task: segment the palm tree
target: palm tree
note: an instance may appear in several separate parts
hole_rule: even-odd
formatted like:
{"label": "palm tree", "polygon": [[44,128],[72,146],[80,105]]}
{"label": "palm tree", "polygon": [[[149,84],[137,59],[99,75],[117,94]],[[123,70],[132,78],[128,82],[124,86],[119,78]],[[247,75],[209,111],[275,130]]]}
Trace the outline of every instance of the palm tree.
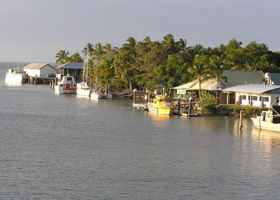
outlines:
{"label": "palm tree", "polygon": [[199,93],[201,90],[201,82],[203,78],[207,75],[208,69],[207,70],[208,57],[206,55],[202,54],[203,55],[196,55],[192,66],[189,68],[189,72],[191,73],[194,78],[197,78],[199,86]]}
{"label": "palm tree", "polygon": [[165,44],[172,46],[176,45],[175,44],[174,38],[172,34],[167,34],[163,39],[162,43]]}
{"label": "palm tree", "polygon": [[133,37],[129,37],[127,40],[128,43],[124,44],[121,49],[121,56],[123,56],[125,55],[127,62],[127,64],[123,65],[124,69],[125,69],[129,84],[129,87],[131,91],[132,89],[132,80],[134,79],[135,71],[136,71],[135,68],[136,57],[137,55],[136,48],[137,42]]}
{"label": "palm tree", "polygon": [[92,55],[93,50],[94,52],[94,47],[91,43],[87,43],[86,47],[84,47],[83,51],[82,49],[83,56],[84,58],[89,55]]}
{"label": "palm tree", "polygon": [[65,50],[60,50],[56,55],[56,59],[57,57],[56,62],[57,64],[61,65],[66,63],[69,62],[69,53],[70,55],[69,51]]}
{"label": "palm tree", "polygon": [[112,60],[108,58],[110,57],[105,57],[103,60],[103,61],[100,65],[101,74],[102,78],[102,82],[104,82],[105,86],[105,93],[106,97],[108,95],[108,91],[109,91],[112,80],[115,74],[114,68],[112,62]]}
{"label": "palm tree", "polygon": [[[219,56],[218,55],[214,55],[209,58],[209,62],[211,73],[215,78],[216,76],[216,80],[217,88],[218,90],[219,83],[223,73],[224,67],[224,61],[225,55],[223,54]],[[218,95],[218,91],[216,91],[216,97],[217,101],[219,97]]]}
{"label": "palm tree", "polygon": [[113,46],[109,43],[105,44],[104,48],[105,56],[109,58],[111,60],[112,60],[117,50],[117,47],[111,47]]}
{"label": "palm tree", "polygon": [[99,88],[99,65],[102,60],[104,53],[105,53],[103,45],[101,43],[97,43],[95,46],[95,47],[92,53],[93,55],[92,54],[93,58],[95,58],[97,60],[96,73],[97,77],[96,82],[96,88],[98,92]]}

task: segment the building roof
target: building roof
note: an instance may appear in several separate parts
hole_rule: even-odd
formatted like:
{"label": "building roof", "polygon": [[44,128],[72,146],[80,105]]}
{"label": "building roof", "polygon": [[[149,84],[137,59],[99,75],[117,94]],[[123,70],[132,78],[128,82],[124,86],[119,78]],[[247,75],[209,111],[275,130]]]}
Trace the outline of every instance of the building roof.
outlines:
{"label": "building roof", "polygon": [[250,93],[259,94],[268,93],[268,92],[273,90],[280,89],[280,85],[272,85],[254,84],[248,84],[246,85],[240,85],[227,88],[222,91],[227,92],[237,92]]}
{"label": "building roof", "polygon": [[280,85],[280,73],[267,73],[265,74],[267,77],[268,75],[271,80],[272,84],[279,85]]}
{"label": "building roof", "polygon": [[194,82],[190,82],[179,86],[173,88],[173,89],[177,89],[186,90],[190,88],[196,81],[192,81]]}
{"label": "building roof", "polygon": [[53,68],[52,66],[47,63],[31,63],[23,67],[23,69],[41,69],[46,66],[48,65],[49,66]]}
{"label": "building roof", "polygon": [[263,84],[264,80],[264,73],[261,71],[248,71],[230,70],[224,70],[222,76],[223,79],[230,87],[233,86],[245,84]]}
{"label": "building roof", "polygon": [[69,62],[71,63],[67,63],[63,65],[57,67],[57,69],[83,69],[84,65],[84,63],[82,62]]}
{"label": "building roof", "polygon": [[[227,88],[228,86],[224,81],[220,80],[219,81],[217,85],[217,80],[216,78],[212,78],[207,80],[202,80],[201,83],[201,89],[208,90],[208,91],[212,91],[221,90]],[[175,89],[192,90],[199,90],[199,84],[198,80],[196,80],[180,86],[179,86],[172,88]]]}

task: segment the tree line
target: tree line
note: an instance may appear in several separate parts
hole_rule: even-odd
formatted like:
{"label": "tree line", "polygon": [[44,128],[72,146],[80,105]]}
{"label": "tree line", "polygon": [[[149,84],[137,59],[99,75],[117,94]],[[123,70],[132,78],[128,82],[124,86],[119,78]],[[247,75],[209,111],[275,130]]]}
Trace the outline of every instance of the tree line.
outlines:
{"label": "tree line", "polygon": [[217,81],[221,78],[223,70],[261,70],[264,72],[280,72],[280,56],[279,52],[271,52],[265,44],[259,44],[254,41],[242,48],[242,43],[233,38],[226,45],[222,44],[214,48],[209,47],[205,48],[200,44],[193,46],[187,46],[187,40],[183,39],[175,40],[172,34],[168,34],[160,41],[153,41],[148,37],[141,41],[136,41],[133,37],[129,37],[125,43],[119,48],[113,47],[108,43],[104,45],[100,43],[94,44],[88,43],[82,51],[82,56],[78,52],[72,55],[66,50],[60,50],[56,55],[56,63],[60,65],[69,62],[87,62],[89,74],[89,82],[92,86],[116,90],[124,90],[136,88],[140,90],[150,89],[151,90],[158,86],[162,86],[169,88],[183,84],[196,79],[200,82],[205,78],[216,77]]}

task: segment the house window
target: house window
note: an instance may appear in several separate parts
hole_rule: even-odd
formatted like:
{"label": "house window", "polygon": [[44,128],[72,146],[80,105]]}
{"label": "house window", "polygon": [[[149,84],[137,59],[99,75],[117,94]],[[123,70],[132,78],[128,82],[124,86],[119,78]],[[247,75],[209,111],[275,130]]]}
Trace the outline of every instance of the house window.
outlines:
{"label": "house window", "polygon": [[258,99],[258,97],[256,96],[251,96],[252,101],[257,101]]}
{"label": "house window", "polygon": [[246,95],[242,95],[242,99],[245,100],[247,99],[247,96]]}
{"label": "house window", "polygon": [[263,98],[265,102],[269,102],[269,97],[263,97]]}

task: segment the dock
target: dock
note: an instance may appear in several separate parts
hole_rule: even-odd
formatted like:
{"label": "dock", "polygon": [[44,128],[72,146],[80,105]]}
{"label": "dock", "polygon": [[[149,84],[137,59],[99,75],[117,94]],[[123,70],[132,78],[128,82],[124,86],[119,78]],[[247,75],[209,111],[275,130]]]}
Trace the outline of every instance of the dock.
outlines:
{"label": "dock", "polygon": [[57,81],[56,77],[31,77],[31,76],[27,78],[27,83],[32,84],[50,84],[51,88],[53,88],[56,84],[56,79]]}

